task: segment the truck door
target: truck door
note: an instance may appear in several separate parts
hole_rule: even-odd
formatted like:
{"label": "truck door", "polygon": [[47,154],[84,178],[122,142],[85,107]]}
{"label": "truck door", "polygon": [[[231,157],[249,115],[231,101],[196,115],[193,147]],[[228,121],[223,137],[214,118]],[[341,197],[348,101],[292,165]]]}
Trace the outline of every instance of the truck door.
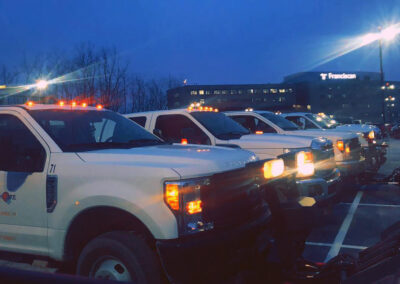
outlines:
{"label": "truck door", "polygon": [[306,129],[304,130],[311,129],[317,129],[319,128],[306,118],[301,116],[287,116],[286,119],[291,121],[298,125],[300,128],[301,129]]}
{"label": "truck door", "polygon": [[169,115],[161,115],[156,118],[154,132],[167,142],[174,143],[184,143],[194,144],[211,145],[211,141],[207,134],[202,131],[196,124],[187,117],[183,115],[179,114],[173,114]]}
{"label": "truck door", "polygon": [[230,117],[246,128],[250,130],[251,133],[256,133],[260,132],[265,133],[277,133],[277,132],[274,128],[257,118],[252,116],[245,115],[241,115],[239,116],[232,116]]}
{"label": "truck door", "polygon": [[46,200],[46,161],[49,154],[47,146],[26,122],[23,118],[16,114],[6,113],[0,113],[0,250],[11,250],[15,252],[21,252],[42,255],[47,254],[47,223]]}

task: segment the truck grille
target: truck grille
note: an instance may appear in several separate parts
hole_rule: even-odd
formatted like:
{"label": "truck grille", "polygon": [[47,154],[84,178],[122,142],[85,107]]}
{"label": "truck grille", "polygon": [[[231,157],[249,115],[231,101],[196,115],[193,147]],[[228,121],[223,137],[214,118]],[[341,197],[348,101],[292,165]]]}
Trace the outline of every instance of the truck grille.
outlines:
{"label": "truck grille", "polygon": [[359,160],[361,157],[361,145],[358,138],[353,138],[345,144],[350,147],[350,155],[347,155],[347,160]]}
{"label": "truck grille", "polygon": [[336,167],[333,145],[331,141],[327,141],[320,149],[312,149],[315,164],[316,166],[316,170],[315,175],[318,177],[324,178],[328,178]]}
{"label": "truck grille", "polygon": [[201,194],[201,198],[203,202],[203,209],[202,216],[206,222],[213,222],[215,229],[233,226],[237,226],[241,224],[250,222],[259,218],[268,212],[268,208],[262,197],[262,192],[259,186],[259,179],[262,172],[263,160],[249,164],[244,168],[239,169],[216,174],[210,178],[210,185],[202,188]]}

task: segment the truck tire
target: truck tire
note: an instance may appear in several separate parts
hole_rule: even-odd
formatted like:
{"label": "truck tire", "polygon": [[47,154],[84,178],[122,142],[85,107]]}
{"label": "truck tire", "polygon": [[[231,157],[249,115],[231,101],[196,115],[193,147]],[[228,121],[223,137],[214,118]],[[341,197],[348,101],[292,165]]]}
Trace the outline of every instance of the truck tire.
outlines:
{"label": "truck tire", "polygon": [[84,248],[79,257],[77,267],[77,274],[83,276],[94,278],[130,282],[142,284],[146,283],[153,284],[162,282],[162,273],[158,258],[156,254],[143,239],[137,236],[132,233],[116,231],[103,234],[89,242]]}

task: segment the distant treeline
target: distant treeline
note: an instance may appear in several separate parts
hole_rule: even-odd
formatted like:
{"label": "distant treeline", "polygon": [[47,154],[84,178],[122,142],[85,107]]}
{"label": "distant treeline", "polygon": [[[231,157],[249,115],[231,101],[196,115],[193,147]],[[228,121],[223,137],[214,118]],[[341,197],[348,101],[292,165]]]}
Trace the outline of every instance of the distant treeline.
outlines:
{"label": "distant treeline", "polygon": [[56,51],[29,57],[23,56],[22,61],[15,66],[0,65],[0,85],[6,85],[10,86],[34,84],[37,79],[42,78],[56,81],[40,94],[46,96],[53,96],[58,99],[86,101],[99,103],[112,110],[124,113],[160,109],[165,109],[167,106],[166,89],[177,87],[182,84],[182,80],[172,77],[145,80],[142,76],[132,72],[133,68],[125,57],[121,57],[116,48],[97,47],[89,43],[77,45],[70,53]]}

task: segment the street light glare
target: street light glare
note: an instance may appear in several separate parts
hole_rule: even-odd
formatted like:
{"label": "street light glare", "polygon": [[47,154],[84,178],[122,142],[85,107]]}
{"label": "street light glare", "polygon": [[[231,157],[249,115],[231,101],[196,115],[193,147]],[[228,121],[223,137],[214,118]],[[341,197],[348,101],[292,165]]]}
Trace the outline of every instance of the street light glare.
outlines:
{"label": "street light glare", "polygon": [[400,26],[399,24],[395,24],[395,25],[390,26],[382,30],[380,34],[380,38],[386,41],[390,41],[394,39],[400,32]]}
{"label": "street light glare", "polygon": [[39,90],[43,90],[47,88],[48,86],[48,82],[45,80],[38,80],[36,83],[36,88]]}
{"label": "street light glare", "polygon": [[375,33],[369,33],[365,35],[361,38],[361,45],[364,46],[369,44],[379,39],[379,34]]}

